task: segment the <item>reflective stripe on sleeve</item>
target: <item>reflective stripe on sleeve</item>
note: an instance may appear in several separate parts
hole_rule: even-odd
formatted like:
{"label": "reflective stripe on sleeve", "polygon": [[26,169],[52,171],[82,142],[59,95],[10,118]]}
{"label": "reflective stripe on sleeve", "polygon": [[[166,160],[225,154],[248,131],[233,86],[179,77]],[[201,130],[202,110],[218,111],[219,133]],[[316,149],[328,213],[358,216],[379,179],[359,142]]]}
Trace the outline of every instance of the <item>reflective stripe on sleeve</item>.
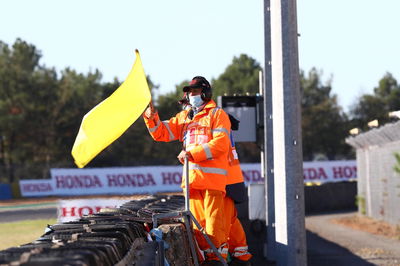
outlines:
{"label": "reflective stripe on sleeve", "polygon": [[169,133],[169,140],[171,141],[175,139],[175,137],[171,130],[169,126],[168,121],[163,121],[162,123],[165,125]]}
{"label": "reflective stripe on sleeve", "polygon": [[209,160],[213,159],[211,151],[209,147],[208,143],[204,143],[206,144],[202,144],[202,146],[206,154],[207,159]]}
{"label": "reflective stripe on sleeve", "polygon": [[156,131],[160,124],[160,120],[158,120],[156,126],[152,128],[150,128],[148,129],[150,133],[152,133]]}
{"label": "reflective stripe on sleeve", "polygon": [[222,132],[227,133],[225,134],[229,135],[229,130],[228,130],[224,128],[216,128],[211,130],[212,132],[212,134]]}
{"label": "reflective stripe on sleeve", "polygon": [[205,173],[216,174],[227,175],[227,170],[221,168],[207,167],[202,167],[199,165],[194,163],[190,163],[189,168],[191,170],[199,170]]}

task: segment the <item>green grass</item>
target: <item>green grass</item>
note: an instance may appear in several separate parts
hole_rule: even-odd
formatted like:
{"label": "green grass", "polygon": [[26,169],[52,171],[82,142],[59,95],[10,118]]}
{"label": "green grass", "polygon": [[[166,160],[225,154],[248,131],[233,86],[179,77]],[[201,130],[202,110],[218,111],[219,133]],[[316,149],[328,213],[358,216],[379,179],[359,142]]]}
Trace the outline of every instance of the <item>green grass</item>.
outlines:
{"label": "green grass", "polygon": [[11,247],[15,247],[24,244],[29,243],[35,240],[45,233],[44,231],[48,223],[51,225],[56,223],[57,219],[46,219],[44,220],[39,220],[23,221],[7,223],[0,223],[0,250],[2,250]]}

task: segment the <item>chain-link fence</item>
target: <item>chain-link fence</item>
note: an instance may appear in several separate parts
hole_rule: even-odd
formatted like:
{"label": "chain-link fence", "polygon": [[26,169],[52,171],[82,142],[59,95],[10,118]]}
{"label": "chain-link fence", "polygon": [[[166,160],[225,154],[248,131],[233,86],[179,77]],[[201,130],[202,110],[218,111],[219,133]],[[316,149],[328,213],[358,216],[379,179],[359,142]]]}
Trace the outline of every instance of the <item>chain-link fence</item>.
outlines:
{"label": "chain-link fence", "polygon": [[400,224],[400,208],[398,207],[400,203],[400,174],[393,169],[397,163],[394,153],[400,153],[400,121],[398,122],[389,124],[352,137],[347,138],[346,142],[355,148],[357,152],[358,186],[358,195],[357,197],[359,212],[367,215],[376,219],[381,219],[393,224]]}

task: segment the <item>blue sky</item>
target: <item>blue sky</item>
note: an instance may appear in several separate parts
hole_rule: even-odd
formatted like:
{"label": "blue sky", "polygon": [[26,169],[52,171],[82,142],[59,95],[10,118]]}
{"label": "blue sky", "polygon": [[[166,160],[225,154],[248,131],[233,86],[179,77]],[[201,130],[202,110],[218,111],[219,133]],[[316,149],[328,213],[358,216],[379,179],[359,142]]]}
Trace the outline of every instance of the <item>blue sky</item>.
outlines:
{"label": "blue sky", "polygon": [[[196,75],[204,75],[209,79],[218,77],[232,61],[233,57],[244,53],[254,58],[263,65],[264,55],[263,0],[199,0],[148,0],[144,1],[126,0],[104,1],[105,0],[66,1],[34,0],[1,0],[2,12],[0,19],[0,40],[12,45],[17,37],[35,45],[43,54],[41,63],[60,70],[68,66],[80,72],[87,72],[97,68],[103,73],[103,81],[110,81],[116,76],[122,81],[127,75],[134,60],[134,50],[139,48],[145,70],[156,84],[160,84],[160,92],[164,93],[173,90],[177,84]],[[298,0],[299,50],[300,68],[307,71],[315,67],[323,72],[323,82],[332,79],[333,93],[338,95],[340,104],[347,110],[357,97],[364,93],[371,93],[381,77],[388,71],[392,73],[396,79],[400,79],[400,61],[399,53],[400,41],[397,27],[399,23],[396,18],[400,5],[399,0],[383,0],[379,1],[365,0]]]}

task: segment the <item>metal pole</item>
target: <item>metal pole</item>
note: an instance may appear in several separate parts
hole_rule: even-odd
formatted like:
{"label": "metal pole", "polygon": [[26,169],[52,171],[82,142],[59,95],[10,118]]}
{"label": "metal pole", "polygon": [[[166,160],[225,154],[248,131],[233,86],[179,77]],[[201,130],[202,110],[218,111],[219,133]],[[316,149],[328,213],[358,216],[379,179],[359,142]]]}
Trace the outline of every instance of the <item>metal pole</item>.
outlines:
{"label": "metal pole", "polygon": [[[195,239],[191,230],[190,217],[190,215],[185,215],[183,218],[184,223],[187,230],[188,237],[189,241],[189,245],[191,250],[192,258],[194,262],[195,265],[197,266],[199,265],[198,260],[197,254],[196,252],[196,248],[194,244]],[[187,213],[189,213],[188,211]]]}
{"label": "metal pole", "polygon": [[272,101],[272,83],[271,60],[271,23],[270,0],[264,0],[264,27],[265,31],[264,34],[265,40],[264,83],[264,91],[263,95],[264,101],[264,145],[265,149],[264,164],[265,189],[266,197],[265,195],[267,238],[266,257],[270,260],[275,260],[276,255],[275,254],[275,209],[274,176],[273,167],[274,169],[273,142],[273,124]]}
{"label": "metal pole", "polygon": [[304,210],[304,186],[303,181],[301,127],[301,117],[298,58],[298,42],[296,0],[271,0],[270,11],[270,31],[272,88],[273,137],[274,174],[275,218],[275,228],[276,260],[278,265],[307,265],[306,252]]}
{"label": "metal pole", "polygon": [[228,266],[227,262],[225,260],[219,252],[218,250],[212,242],[210,238],[208,236],[205,230],[205,228],[203,228],[195,218],[191,212],[189,211],[188,213],[198,229],[200,230],[207,242],[210,246],[214,253],[216,254],[220,261],[224,266]]}
{"label": "metal pole", "polygon": [[190,199],[189,182],[189,167],[188,156],[185,156],[184,161],[183,175],[185,178],[185,211],[190,211]]}

